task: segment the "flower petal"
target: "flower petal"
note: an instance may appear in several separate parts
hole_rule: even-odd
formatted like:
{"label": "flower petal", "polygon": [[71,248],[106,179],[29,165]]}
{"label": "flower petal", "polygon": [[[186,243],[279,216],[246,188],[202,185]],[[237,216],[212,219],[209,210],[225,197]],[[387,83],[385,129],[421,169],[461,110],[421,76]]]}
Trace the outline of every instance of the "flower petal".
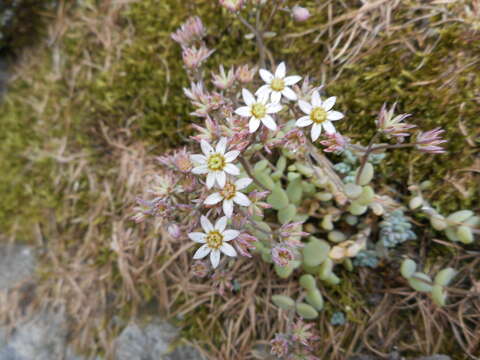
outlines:
{"label": "flower petal", "polygon": [[241,190],[247,187],[251,184],[253,180],[250,178],[246,177],[240,179],[235,182],[235,186],[237,190]]}
{"label": "flower petal", "polygon": [[285,77],[286,73],[286,67],[284,62],[281,62],[277,67],[275,73],[275,77],[278,78],[283,79]]}
{"label": "flower petal", "polygon": [[327,98],[323,103],[323,106],[324,110],[328,112],[328,111],[332,109],[336,102],[336,98],[335,96]]}
{"label": "flower petal", "polygon": [[222,205],[223,209],[225,215],[230,218],[232,216],[233,212],[233,207],[234,205],[232,200],[224,200]]}
{"label": "flower petal", "polygon": [[344,116],[344,114],[340,112],[336,111],[328,111],[327,114],[327,119],[331,121],[334,121],[342,119]]}
{"label": "flower petal", "polygon": [[238,176],[240,174],[240,170],[239,169],[236,165],[229,163],[227,163],[224,168],[224,171],[229,174],[234,176]]}
{"label": "flower petal", "polygon": [[271,99],[272,103],[278,103],[280,102],[282,93],[277,91],[272,91],[271,94]]}
{"label": "flower petal", "polygon": [[191,170],[192,173],[195,174],[204,174],[208,173],[208,169],[207,165],[202,165],[197,167],[196,167]]}
{"label": "flower petal", "polygon": [[241,107],[236,109],[235,112],[236,114],[241,116],[243,117],[247,117],[252,116],[251,109],[249,106],[243,106]]}
{"label": "flower petal", "polygon": [[215,224],[214,229],[220,231],[218,232],[223,233],[226,227],[228,220],[228,219],[225,215],[217,220]]}
{"label": "flower petal", "polygon": [[282,90],[282,95],[289,99],[290,100],[294,101],[297,100],[297,96],[295,92],[290,88],[289,87],[285,87],[283,91]]}
{"label": "flower petal", "polygon": [[226,241],[230,241],[238,237],[240,233],[239,231],[235,230],[225,230],[222,235],[223,235],[223,240]]}
{"label": "flower petal", "polygon": [[322,125],[324,128],[327,134],[332,134],[336,132],[336,130],[333,124],[329,121],[326,121],[322,123]]}
{"label": "flower petal", "polygon": [[234,202],[242,206],[248,206],[252,203],[251,202],[246,195],[240,192],[237,192],[233,199]]}
{"label": "flower petal", "polygon": [[200,220],[201,224],[202,227],[205,232],[206,233],[207,233],[214,229],[213,225],[208,219],[206,216],[201,216]]}
{"label": "flower petal", "polygon": [[214,150],[212,146],[206,141],[202,139],[200,143],[202,151],[206,156],[209,156],[212,152],[213,154]]}
{"label": "flower petal", "polygon": [[285,76],[284,83],[286,86],[290,86],[295,84],[301,80],[301,76],[295,75],[294,76],[290,76],[286,77]]}
{"label": "flower petal", "polygon": [[305,114],[309,115],[312,109],[312,105],[309,103],[303,100],[299,100],[298,103],[298,104],[300,108]]}
{"label": "flower petal", "polygon": [[215,174],[216,181],[220,188],[224,188],[226,183],[226,175],[224,171],[223,170],[221,171],[216,171]]}
{"label": "flower petal", "polygon": [[200,164],[205,164],[207,161],[207,157],[203,155],[199,154],[194,154],[189,156],[192,162]]}
{"label": "flower petal", "polygon": [[218,250],[212,250],[212,251],[210,254],[210,260],[213,268],[215,268],[219,265],[220,259],[220,251]]}
{"label": "flower petal", "polygon": [[223,197],[219,192],[217,192],[210,195],[205,199],[204,204],[209,205],[214,205],[222,201]]}
{"label": "flower petal", "polygon": [[195,232],[191,233],[189,233],[188,236],[191,240],[197,243],[205,243],[206,241],[205,239],[206,235],[205,233]]}
{"label": "flower petal", "polygon": [[295,125],[299,127],[305,127],[311,125],[313,122],[310,118],[309,116],[304,116],[302,117],[296,121]]}
{"label": "flower petal", "polygon": [[211,189],[214,185],[216,177],[214,172],[208,172],[207,178],[206,181],[206,185],[208,189]]}
{"label": "flower petal", "polygon": [[[282,110],[283,106],[281,104],[275,103],[271,103],[266,106],[266,110],[267,114],[276,113]],[[272,95],[273,97],[273,92]]]}
{"label": "flower petal", "polygon": [[225,152],[227,144],[227,139],[226,137],[222,137],[218,142],[215,149],[216,153],[222,154],[222,156]]}
{"label": "flower petal", "polygon": [[234,150],[228,152],[224,155],[226,163],[227,162],[231,162],[235,160],[238,156],[240,153],[240,151]]}
{"label": "flower petal", "polygon": [[256,96],[258,97],[262,97],[267,96],[270,94],[271,90],[270,85],[266,84],[264,85],[262,85],[255,93]]}
{"label": "flower petal", "polygon": [[246,89],[242,89],[242,94],[244,101],[247,106],[249,106],[255,103],[255,98],[252,94],[251,92]]}
{"label": "flower petal", "polygon": [[208,244],[204,244],[196,251],[193,257],[193,259],[201,259],[208,255],[209,254],[211,250],[207,245]]}
{"label": "flower petal", "polygon": [[265,83],[270,84],[274,77],[274,75],[269,71],[264,69],[260,69],[259,72],[260,76]]}
{"label": "flower petal", "polygon": [[230,257],[236,257],[237,253],[234,248],[230,244],[226,243],[223,243],[221,247],[220,246],[220,251],[224,253],[226,255]]}
{"label": "flower petal", "polygon": [[254,117],[252,117],[249,122],[249,132],[252,133],[253,133],[259,128],[260,124],[260,120]]}
{"label": "flower petal", "polygon": [[314,123],[311,129],[311,135],[312,141],[316,141],[319,137],[321,133],[322,129],[322,125],[320,124]]}
{"label": "flower petal", "polygon": [[318,107],[322,106],[322,101],[320,95],[318,91],[314,91],[312,95],[312,103],[313,107]]}
{"label": "flower petal", "polygon": [[261,119],[262,123],[269,129],[273,131],[275,131],[277,128],[277,126],[275,122],[271,116],[269,115],[267,115]]}

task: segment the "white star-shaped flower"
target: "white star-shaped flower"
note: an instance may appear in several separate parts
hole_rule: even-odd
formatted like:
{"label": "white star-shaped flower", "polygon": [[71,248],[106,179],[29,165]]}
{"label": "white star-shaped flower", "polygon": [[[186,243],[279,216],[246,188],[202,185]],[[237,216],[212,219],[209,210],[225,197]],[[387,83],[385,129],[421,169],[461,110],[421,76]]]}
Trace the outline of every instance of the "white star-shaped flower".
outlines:
{"label": "white star-shaped flower", "polygon": [[259,72],[261,77],[265,82],[266,84],[262,86],[254,93],[258,96],[266,96],[268,97],[271,93],[271,101],[275,103],[280,102],[282,95],[290,100],[297,100],[297,96],[293,90],[289,87],[295,84],[302,79],[299,75],[290,76],[286,77],[286,67],[284,61],[277,66],[277,68],[274,75],[266,69],[260,69]]}
{"label": "white star-shaped flower", "polygon": [[246,89],[242,89],[242,95],[246,106],[243,106],[235,110],[235,113],[244,117],[250,117],[249,128],[250,134],[256,131],[262,122],[268,129],[274,131],[278,128],[273,118],[268,114],[278,113],[283,107],[277,103],[268,103],[268,96],[260,96],[256,99],[251,92]]}
{"label": "white star-shaped flower", "polygon": [[252,183],[252,179],[248,178],[242,178],[233,183],[228,180],[225,185],[221,190],[210,195],[205,199],[204,203],[208,205],[214,205],[222,201],[224,201],[222,205],[224,213],[227,217],[231,217],[233,213],[234,203],[235,203],[241,206],[249,206],[251,202],[246,195],[239,191],[245,188]]}
{"label": "white star-shaped flower", "polygon": [[193,174],[207,174],[206,184],[209,189],[213,187],[216,181],[220,188],[224,187],[226,183],[226,174],[235,175],[235,176],[240,174],[238,167],[232,163],[238,156],[241,153],[237,150],[226,152],[227,144],[227,140],[224,136],[218,142],[215,149],[207,142],[202,139],[200,143],[203,154],[191,155],[191,160],[199,165],[191,170]]}
{"label": "white star-shaped flower", "polygon": [[313,124],[311,131],[311,135],[312,141],[316,141],[320,135],[323,127],[328,134],[332,134],[336,132],[336,130],[332,122],[343,118],[345,116],[340,112],[331,110],[335,104],[336,100],[336,97],[330,97],[322,102],[318,91],[313,91],[311,103],[301,100],[298,101],[299,106],[303,112],[308,115],[302,117],[296,121],[296,126],[301,127],[305,127]]}
{"label": "white star-shaped flower", "polygon": [[241,233],[236,230],[226,230],[227,220],[229,220],[225,216],[217,220],[214,226],[205,216],[201,216],[200,220],[204,233],[198,232],[193,232],[188,234],[189,238],[196,243],[204,244],[194,253],[193,259],[201,259],[210,254],[210,259],[213,269],[217,267],[220,261],[220,254],[221,252],[230,257],[235,257],[237,254],[232,245],[227,243],[235,238]]}

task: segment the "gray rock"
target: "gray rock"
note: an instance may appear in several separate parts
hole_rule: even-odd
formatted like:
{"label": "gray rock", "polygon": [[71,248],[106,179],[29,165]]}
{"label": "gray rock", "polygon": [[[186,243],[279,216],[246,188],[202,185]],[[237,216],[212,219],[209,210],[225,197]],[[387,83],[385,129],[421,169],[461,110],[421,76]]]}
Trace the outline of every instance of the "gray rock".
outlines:
{"label": "gray rock", "polygon": [[30,247],[17,245],[0,245],[0,291],[8,289],[12,287],[16,284],[30,277],[33,273],[36,263],[34,251]]}
{"label": "gray rock", "polygon": [[156,320],[142,327],[134,323],[129,324],[122,332],[116,340],[116,360],[156,360],[160,359],[169,352],[171,344],[178,335],[178,329],[167,323],[159,320]]}

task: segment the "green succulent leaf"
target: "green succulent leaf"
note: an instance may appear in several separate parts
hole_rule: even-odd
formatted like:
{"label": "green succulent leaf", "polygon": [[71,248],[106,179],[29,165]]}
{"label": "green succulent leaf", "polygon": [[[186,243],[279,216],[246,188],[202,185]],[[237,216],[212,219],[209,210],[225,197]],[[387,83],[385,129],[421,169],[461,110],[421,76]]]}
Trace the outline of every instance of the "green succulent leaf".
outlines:
{"label": "green succulent leaf", "polygon": [[283,295],[273,295],[272,298],[272,302],[278,307],[284,310],[289,310],[294,308],[295,306],[295,302],[291,297]]}
{"label": "green succulent leaf", "polygon": [[298,303],[296,306],[296,310],[298,315],[307,320],[312,320],[318,317],[318,312],[311,305],[304,303]]}
{"label": "green succulent leaf", "polygon": [[267,201],[274,209],[279,210],[283,209],[289,205],[289,201],[288,196],[286,192],[281,186],[282,185],[276,184],[272,190],[271,194],[267,197]]}

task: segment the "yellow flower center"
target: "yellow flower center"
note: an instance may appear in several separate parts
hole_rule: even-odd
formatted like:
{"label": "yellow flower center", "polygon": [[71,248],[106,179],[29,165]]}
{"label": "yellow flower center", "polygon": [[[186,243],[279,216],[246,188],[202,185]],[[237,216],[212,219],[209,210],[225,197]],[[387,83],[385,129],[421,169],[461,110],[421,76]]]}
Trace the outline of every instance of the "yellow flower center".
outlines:
{"label": "yellow flower center", "polygon": [[266,106],[260,103],[257,103],[253,105],[251,111],[253,116],[258,119],[262,119],[266,114]]}
{"label": "yellow flower center", "polygon": [[235,196],[236,192],[236,188],[235,184],[231,183],[232,182],[227,182],[224,187],[221,191],[221,195],[227,200],[229,200],[233,198]]}
{"label": "yellow flower center", "polygon": [[225,160],[224,156],[223,156],[219,154],[212,154],[208,159],[207,165],[209,170],[214,171],[222,170],[225,166],[226,161]]}
{"label": "yellow flower center", "polygon": [[274,78],[271,83],[270,86],[272,90],[280,92],[280,91],[284,90],[285,86],[284,79]]}
{"label": "yellow flower center", "polygon": [[222,246],[223,242],[223,236],[220,232],[216,230],[211,230],[206,237],[206,243],[210,249],[218,249]]}
{"label": "yellow flower center", "polygon": [[327,112],[321,107],[315,107],[311,112],[310,117],[313,122],[318,123],[322,123],[327,120]]}

